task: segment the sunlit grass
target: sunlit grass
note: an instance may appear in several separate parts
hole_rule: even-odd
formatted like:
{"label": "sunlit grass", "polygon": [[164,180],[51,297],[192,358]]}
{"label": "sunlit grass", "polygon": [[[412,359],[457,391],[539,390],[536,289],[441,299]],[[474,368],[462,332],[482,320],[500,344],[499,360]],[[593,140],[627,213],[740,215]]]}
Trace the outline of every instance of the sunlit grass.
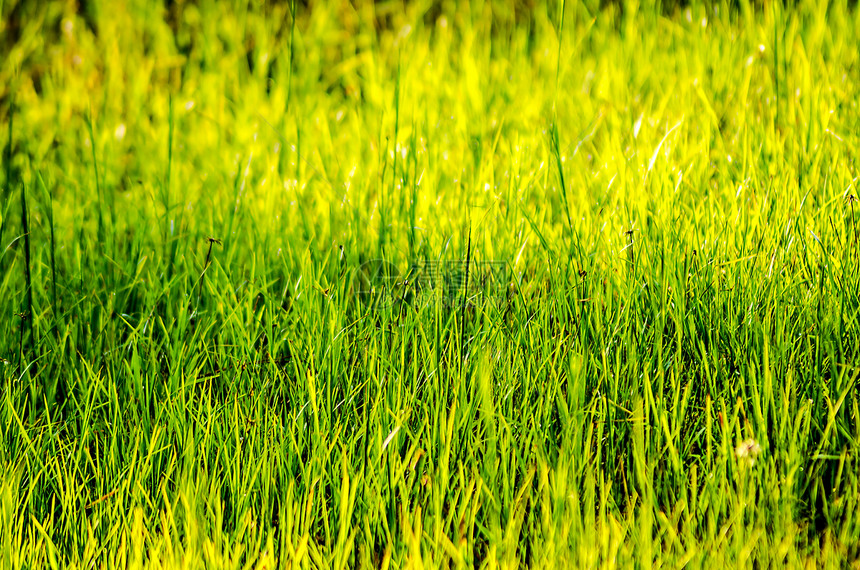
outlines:
{"label": "sunlit grass", "polygon": [[[503,4],[319,3],[311,9],[247,2],[151,3],[5,1],[0,3],[0,144],[4,150],[0,234],[0,567],[337,567],[845,566],[859,563],[860,533],[858,358],[860,354],[860,278],[857,177],[860,13],[840,2],[658,9],[587,2],[513,9]],[[390,261],[404,276],[415,263],[505,261],[511,282],[488,303],[468,293],[421,295],[400,282],[394,303],[367,303],[365,269]]]}

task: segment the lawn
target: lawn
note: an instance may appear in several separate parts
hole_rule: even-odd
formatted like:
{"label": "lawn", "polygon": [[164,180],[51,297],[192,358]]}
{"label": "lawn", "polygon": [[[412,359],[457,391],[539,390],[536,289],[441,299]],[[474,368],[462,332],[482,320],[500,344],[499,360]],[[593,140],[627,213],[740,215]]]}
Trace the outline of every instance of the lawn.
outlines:
{"label": "lawn", "polygon": [[640,5],[635,1],[313,2],[311,6],[265,1],[0,0],[0,568],[686,568],[860,567],[860,173],[860,9],[844,0]]}

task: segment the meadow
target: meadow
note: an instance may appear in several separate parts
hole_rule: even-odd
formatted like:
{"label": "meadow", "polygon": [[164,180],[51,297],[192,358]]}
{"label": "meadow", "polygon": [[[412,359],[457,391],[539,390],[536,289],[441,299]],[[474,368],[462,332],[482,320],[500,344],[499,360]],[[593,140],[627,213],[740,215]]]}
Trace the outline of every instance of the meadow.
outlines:
{"label": "meadow", "polygon": [[630,1],[325,2],[88,0],[0,0],[0,530],[0,568],[684,568],[860,567],[860,367],[860,206],[856,160],[860,143],[860,9],[847,1],[638,3]]}

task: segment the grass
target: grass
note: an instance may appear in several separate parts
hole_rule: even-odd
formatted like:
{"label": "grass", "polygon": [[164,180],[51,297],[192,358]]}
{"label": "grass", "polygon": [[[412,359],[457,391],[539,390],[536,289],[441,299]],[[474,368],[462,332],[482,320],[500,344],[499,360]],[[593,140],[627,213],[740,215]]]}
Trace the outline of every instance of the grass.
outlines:
{"label": "grass", "polygon": [[[0,1],[0,144],[4,150],[0,240],[0,567],[152,568],[689,567],[856,567],[860,562],[860,401],[860,282],[856,217],[860,12],[844,3],[698,4],[681,7],[589,2],[533,3],[528,9],[500,3],[317,3],[313,8],[260,2],[37,2]],[[455,268],[470,287],[429,289],[410,269]],[[509,280],[489,300],[477,293],[488,261],[504,261]],[[389,298],[372,272],[392,265],[400,275]]]}

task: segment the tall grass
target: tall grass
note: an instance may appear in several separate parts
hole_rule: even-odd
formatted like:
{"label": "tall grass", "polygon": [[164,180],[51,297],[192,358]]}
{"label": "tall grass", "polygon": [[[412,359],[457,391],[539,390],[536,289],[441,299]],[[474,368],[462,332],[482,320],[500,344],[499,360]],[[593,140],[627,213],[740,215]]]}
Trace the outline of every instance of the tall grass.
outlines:
{"label": "tall grass", "polygon": [[[538,3],[527,10],[489,1],[467,4],[321,3],[309,8],[252,2],[184,4],[19,2],[1,4],[0,111],[4,156],[0,292],[0,567],[327,567],[847,566],[858,563],[860,311],[856,219],[858,126],[856,69],[860,12],[844,3],[697,5],[673,9],[591,2]],[[368,291],[357,270],[391,262],[404,277],[423,262],[464,269],[465,288],[420,290],[418,278]],[[510,278],[489,302],[477,294],[485,261],[505,260]]]}

